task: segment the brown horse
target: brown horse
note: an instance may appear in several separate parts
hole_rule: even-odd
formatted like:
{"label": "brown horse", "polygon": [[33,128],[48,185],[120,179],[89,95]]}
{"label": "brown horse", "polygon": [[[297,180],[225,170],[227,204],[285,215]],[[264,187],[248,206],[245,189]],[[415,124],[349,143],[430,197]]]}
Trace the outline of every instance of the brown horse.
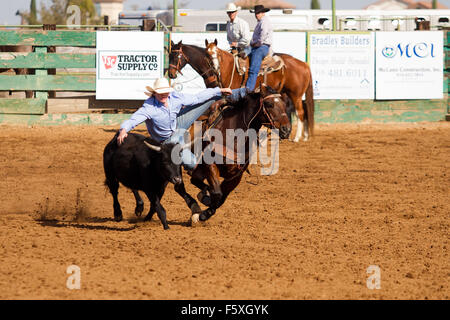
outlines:
{"label": "brown horse", "polygon": [[[266,84],[281,93],[286,93],[293,103],[296,109],[297,117],[301,121],[297,121],[297,130],[294,141],[298,142],[304,130],[304,141],[308,140],[310,134],[313,135],[314,125],[314,108],[313,91],[311,71],[309,65],[289,55],[280,53],[274,53],[283,59],[285,66],[278,71],[270,73],[266,75]],[[216,72],[219,76],[219,81],[223,84],[229,84],[229,87],[233,89],[245,85],[246,73],[242,76],[236,71],[234,56],[229,52],[222,50],[217,47],[217,38],[214,42],[210,43],[205,39],[206,52],[210,57],[215,68]],[[259,76],[255,85],[257,86],[264,81],[263,77]],[[305,103],[301,102],[304,94],[306,95]]]}
{"label": "brown horse", "polygon": [[177,77],[177,73],[182,74],[182,70],[186,64],[190,64],[193,69],[204,78],[203,79],[207,88],[213,88],[219,86],[218,78],[215,70],[211,64],[209,58],[205,53],[205,49],[197,46],[182,44],[182,40],[175,45],[171,40],[171,45],[169,49],[169,68],[168,72],[169,78],[174,79]]}
{"label": "brown horse", "polygon": [[[240,182],[243,174],[250,164],[251,148],[250,133],[259,133],[260,128],[264,125],[280,131],[280,137],[284,138],[289,135],[291,124],[286,112],[286,104],[277,91],[262,85],[259,92],[253,92],[248,94],[236,101],[224,103],[221,99],[211,107],[212,112],[208,120],[209,127],[204,136],[211,135],[211,129],[223,137],[229,137],[229,130],[233,129],[235,133],[239,132],[244,133],[245,143],[244,148],[239,148],[239,144],[235,143],[234,138],[226,143],[226,147],[219,143],[215,144],[216,139],[208,145],[205,141],[203,147],[202,160],[192,173],[191,182],[202,191],[198,194],[199,201],[209,207],[200,214],[194,213],[191,218],[193,223],[209,219],[224,202],[228,196],[237,186]],[[213,153],[223,161],[206,161],[205,150],[215,145]],[[230,149],[232,155],[240,154],[242,161],[237,161],[235,156],[230,164]],[[203,182],[204,178],[208,181],[208,185]],[[219,182],[222,176],[223,181]]]}

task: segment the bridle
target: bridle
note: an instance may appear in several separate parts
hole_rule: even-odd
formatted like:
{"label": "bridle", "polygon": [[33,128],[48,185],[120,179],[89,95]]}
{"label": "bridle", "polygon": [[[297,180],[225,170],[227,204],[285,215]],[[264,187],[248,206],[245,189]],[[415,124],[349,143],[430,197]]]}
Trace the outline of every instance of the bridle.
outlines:
{"label": "bridle", "polygon": [[[275,128],[275,123],[272,116],[270,114],[267,110],[265,104],[264,106],[264,101],[271,98],[275,99],[276,98],[281,98],[281,94],[277,93],[273,94],[271,94],[264,97],[260,97],[259,100],[259,109],[252,118],[248,124],[246,123],[245,116],[244,117],[244,123],[247,127],[247,130],[250,126],[250,125],[254,119],[258,116],[262,110],[266,118],[269,122],[262,122],[262,125],[266,125],[272,127],[270,128]],[[283,114],[287,116],[285,112],[281,113],[281,117]]]}
{"label": "bridle", "polygon": [[[220,85],[220,81],[218,80],[219,78],[216,71],[211,64],[210,62],[206,57],[204,58],[208,66],[208,69],[204,72],[200,74],[201,77],[205,79],[206,85],[213,85],[216,83]],[[182,68],[181,63],[182,65],[181,58],[183,58],[186,62],[183,66],[187,63],[189,63],[192,67],[192,64],[189,59],[183,51],[181,45],[179,49],[171,49],[171,53],[175,53],[178,54],[177,59],[177,65],[171,64],[168,66],[173,68],[182,75],[183,75],[182,71],[181,70]],[[205,76],[208,72],[212,72],[213,74],[209,76]]]}
{"label": "bridle", "polygon": [[188,62],[189,64],[189,60],[188,58],[184,53],[182,49],[182,47],[179,48],[181,49],[171,49],[171,53],[178,53],[177,65],[171,64],[169,64],[169,67],[173,67],[178,72],[182,75],[183,75],[182,71],[181,70],[181,58],[184,58],[187,64]]}

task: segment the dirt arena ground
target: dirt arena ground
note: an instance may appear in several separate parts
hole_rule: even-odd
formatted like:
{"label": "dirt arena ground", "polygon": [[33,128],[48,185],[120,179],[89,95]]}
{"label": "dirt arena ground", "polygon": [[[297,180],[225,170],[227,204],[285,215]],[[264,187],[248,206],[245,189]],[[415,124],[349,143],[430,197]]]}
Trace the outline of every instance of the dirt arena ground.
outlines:
{"label": "dirt arena ground", "polygon": [[[157,217],[146,223],[134,216],[134,199],[131,192],[121,187],[119,196],[124,214],[124,222],[113,222],[112,198],[103,185],[102,151],[118,127],[69,126],[57,127],[32,127],[0,126],[0,299],[449,299],[450,260],[449,255],[450,123],[437,123],[369,125],[317,125],[314,140],[299,144],[283,141],[280,147],[280,170],[275,176],[258,176],[259,167],[254,166],[217,214],[206,223],[196,227],[188,227],[189,211],[182,200],[169,185],[162,202],[167,210],[170,230],[164,231]],[[74,264],[81,269],[81,290],[66,289],[67,267]],[[372,265],[380,267],[381,288],[372,290],[367,287],[367,268]],[[198,191],[187,182],[189,192],[195,196]]]}

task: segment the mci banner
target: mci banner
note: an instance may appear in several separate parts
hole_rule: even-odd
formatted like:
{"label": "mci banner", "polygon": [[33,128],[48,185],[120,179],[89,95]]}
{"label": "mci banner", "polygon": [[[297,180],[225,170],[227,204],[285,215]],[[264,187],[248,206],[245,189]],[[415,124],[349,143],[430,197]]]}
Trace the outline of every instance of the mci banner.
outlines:
{"label": "mci banner", "polygon": [[[273,51],[276,53],[286,53],[302,61],[306,61],[306,32],[274,32],[273,41]],[[226,33],[209,33],[171,33],[172,40],[176,45],[181,39],[183,44],[195,45],[205,49],[205,39],[212,43],[217,38],[219,48],[223,50],[230,51]],[[172,85],[177,91],[182,90],[187,93],[195,93],[206,88],[203,79],[190,65],[186,65],[182,70],[183,75],[178,74],[177,79],[172,80]]]}
{"label": "mci banner", "polygon": [[418,31],[414,32],[376,32],[376,99],[443,99],[443,35],[442,31]]}
{"label": "mci banner", "polygon": [[374,99],[374,38],[373,33],[365,32],[353,33],[345,32],[335,32],[331,33],[323,32],[318,33],[310,32],[308,35],[308,58],[311,69],[313,81],[314,95],[315,99]]}
{"label": "mci banner", "polygon": [[164,32],[141,32],[99,31],[97,34],[97,43],[96,56],[97,60],[96,77],[96,99],[144,100],[148,97],[144,94],[145,86],[152,85],[154,80],[163,76],[164,64]]}

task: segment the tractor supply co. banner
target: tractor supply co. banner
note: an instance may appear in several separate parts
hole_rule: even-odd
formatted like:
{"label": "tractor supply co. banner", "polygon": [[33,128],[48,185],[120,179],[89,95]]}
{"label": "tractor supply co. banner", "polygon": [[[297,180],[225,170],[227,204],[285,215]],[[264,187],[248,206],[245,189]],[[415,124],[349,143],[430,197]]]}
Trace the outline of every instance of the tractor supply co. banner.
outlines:
{"label": "tractor supply co. banner", "polygon": [[[302,61],[306,61],[306,32],[274,32],[272,49],[276,53],[284,53],[289,54]],[[209,33],[172,33],[171,36],[172,40],[175,44],[182,40],[182,43],[194,45],[204,48],[205,46],[205,39],[212,43],[217,38],[219,48],[223,50],[230,51],[226,33]],[[182,90],[187,93],[195,93],[206,88],[202,77],[187,64],[182,70],[183,75],[178,74],[177,79],[172,80],[172,84],[176,90]]]}
{"label": "tractor supply co. banner", "polygon": [[97,59],[96,78],[96,99],[144,100],[148,97],[144,94],[145,87],[153,84],[154,80],[163,76],[164,66],[164,32],[139,32],[99,31],[97,34],[97,44],[96,55]]}
{"label": "tractor supply co. banner", "polygon": [[376,32],[376,99],[443,99],[443,33],[439,31],[401,32]]}
{"label": "tractor supply co. banner", "polygon": [[364,32],[354,33],[338,33],[340,32],[328,33],[325,32],[317,33],[312,32],[308,34],[308,58],[312,73],[314,94],[315,99],[374,99],[374,37],[373,33]]}

